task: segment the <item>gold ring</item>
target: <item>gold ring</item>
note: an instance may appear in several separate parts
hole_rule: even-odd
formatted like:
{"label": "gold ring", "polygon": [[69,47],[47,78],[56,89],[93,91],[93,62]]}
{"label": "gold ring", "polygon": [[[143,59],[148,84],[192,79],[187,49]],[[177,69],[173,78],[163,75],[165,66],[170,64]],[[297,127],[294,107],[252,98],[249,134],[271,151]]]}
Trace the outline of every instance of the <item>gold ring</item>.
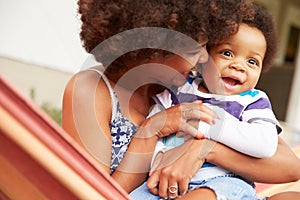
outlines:
{"label": "gold ring", "polygon": [[169,193],[172,194],[176,194],[176,193],[178,189],[178,187],[176,186],[169,186],[168,189]]}

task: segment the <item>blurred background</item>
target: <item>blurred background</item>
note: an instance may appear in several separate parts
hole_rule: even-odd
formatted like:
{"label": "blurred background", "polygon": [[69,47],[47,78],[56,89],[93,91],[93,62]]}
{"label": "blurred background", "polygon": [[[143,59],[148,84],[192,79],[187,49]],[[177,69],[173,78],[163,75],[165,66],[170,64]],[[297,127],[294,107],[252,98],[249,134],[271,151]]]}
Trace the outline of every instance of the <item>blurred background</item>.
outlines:
{"label": "blurred background", "polygon": [[26,1],[18,0],[0,0],[0,73],[3,75],[27,96],[49,113],[60,125],[61,123],[61,113],[62,95],[66,84],[72,74],[79,70],[87,55],[81,45],[79,36],[80,28],[80,21],[77,12],[77,0],[30,0]]}
{"label": "blurred background", "polygon": [[[0,0],[0,73],[13,84],[23,93],[30,98],[43,109],[61,125],[61,107],[63,92],[65,86],[71,75],[80,70],[81,67],[89,55],[82,48],[79,36],[80,28],[80,21],[77,12],[77,2],[68,0],[29,0],[25,1],[17,0]],[[278,57],[270,71],[262,75],[257,88],[261,89],[267,92],[271,100],[274,111],[284,128],[284,132],[281,135],[289,145],[294,146],[300,143],[300,53],[299,49],[300,43],[300,0],[256,0],[256,2],[267,8],[274,17],[278,31],[280,46]]]}

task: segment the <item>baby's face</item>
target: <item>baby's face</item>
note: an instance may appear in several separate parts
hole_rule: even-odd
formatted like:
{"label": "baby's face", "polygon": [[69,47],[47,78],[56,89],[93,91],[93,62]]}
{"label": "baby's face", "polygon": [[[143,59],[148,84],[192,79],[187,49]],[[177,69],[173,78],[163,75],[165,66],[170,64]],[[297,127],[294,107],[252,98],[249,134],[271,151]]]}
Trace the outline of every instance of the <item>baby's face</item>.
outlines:
{"label": "baby's face", "polygon": [[256,85],[259,79],[262,68],[262,65],[267,46],[265,38],[262,32],[258,29],[245,24],[241,24],[237,33],[219,44],[211,48],[209,52],[210,58],[209,62],[202,67],[201,73],[204,79],[204,83],[208,89],[210,93],[229,95],[234,95],[253,89]]}

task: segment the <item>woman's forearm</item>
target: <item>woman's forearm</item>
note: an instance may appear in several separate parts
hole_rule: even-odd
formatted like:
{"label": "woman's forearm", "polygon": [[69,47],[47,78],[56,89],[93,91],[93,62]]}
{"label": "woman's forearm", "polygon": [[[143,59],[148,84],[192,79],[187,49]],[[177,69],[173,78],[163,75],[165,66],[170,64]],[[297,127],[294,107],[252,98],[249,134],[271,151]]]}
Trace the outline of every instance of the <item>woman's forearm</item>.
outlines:
{"label": "woman's forearm", "polygon": [[[124,158],[112,176],[120,183],[127,192],[129,192],[146,180],[149,171],[152,158],[158,138],[164,137],[179,131],[181,131],[196,137],[202,137],[202,134],[193,126],[188,123],[188,119],[197,119],[205,121],[208,123],[212,123],[214,117],[214,113],[199,101],[187,103],[171,107],[148,118],[140,125],[138,130],[131,141]],[[189,111],[185,114],[182,112]]]}
{"label": "woman's forearm", "polygon": [[270,183],[281,183],[295,181],[300,178],[300,160],[292,151],[289,147],[283,140],[279,138],[278,147],[274,156],[270,158],[266,158],[260,159],[247,156],[231,149],[221,144],[217,143],[215,145],[208,154],[206,158],[208,162],[213,163],[253,181],[257,182]]}
{"label": "woman's forearm", "polygon": [[150,169],[150,165],[155,147],[157,142],[158,138],[155,134],[147,134],[148,131],[144,129],[141,125],[140,128],[132,139],[123,159],[120,164],[116,170],[112,175],[113,178],[129,193],[134,189],[143,183],[146,179]]}

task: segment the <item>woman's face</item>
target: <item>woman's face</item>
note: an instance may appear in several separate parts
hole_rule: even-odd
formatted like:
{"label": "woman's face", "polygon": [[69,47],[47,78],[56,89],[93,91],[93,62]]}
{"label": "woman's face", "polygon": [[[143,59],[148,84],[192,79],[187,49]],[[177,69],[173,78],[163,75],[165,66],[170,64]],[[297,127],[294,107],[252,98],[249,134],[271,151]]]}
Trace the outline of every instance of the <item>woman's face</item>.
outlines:
{"label": "woman's face", "polygon": [[186,79],[189,75],[190,71],[198,64],[207,62],[208,58],[208,54],[206,50],[205,46],[202,47],[197,50],[189,51],[184,52],[183,57],[179,55],[172,54],[168,55],[158,62],[164,66],[166,66],[159,69],[156,74],[156,79],[161,82],[166,86],[170,86],[172,85],[179,86],[183,85],[186,81]]}
{"label": "woman's face", "polygon": [[212,47],[209,52],[210,58],[209,62],[202,67],[201,73],[203,77],[205,85],[210,93],[230,95],[234,95],[253,89],[256,85],[259,79],[262,68],[262,65],[266,50],[266,41],[262,32],[258,29],[245,24],[241,24],[237,33],[218,45]]}
{"label": "woman's face", "polygon": [[118,80],[118,84],[122,85],[124,87],[132,89],[136,89],[142,85],[153,84],[157,84],[162,85],[165,87],[176,86],[180,86],[184,84],[190,72],[198,63],[203,63],[208,61],[208,55],[205,47],[198,45],[198,49],[194,49],[191,51],[186,50],[182,50],[181,55],[171,54],[164,56],[160,54],[154,54],[150,59],[146,59],[141,56],[134,60],[127,60],[125,64],[129,70],[123,73]]}

